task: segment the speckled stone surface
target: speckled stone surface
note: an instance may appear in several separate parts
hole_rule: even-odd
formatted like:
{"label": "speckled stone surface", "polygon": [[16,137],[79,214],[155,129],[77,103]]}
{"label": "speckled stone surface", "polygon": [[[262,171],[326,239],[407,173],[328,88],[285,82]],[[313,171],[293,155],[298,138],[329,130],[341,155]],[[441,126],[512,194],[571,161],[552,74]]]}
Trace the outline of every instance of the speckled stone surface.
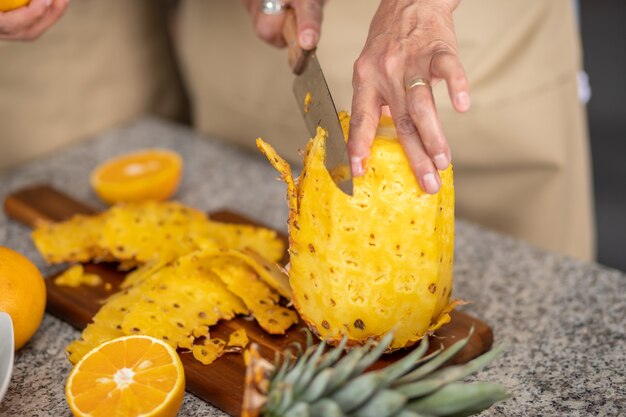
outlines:
{"label": "speckled stone surface", "polygon": [[[485,412],[484,416],[625,416],[626,410],[626,275],[598,265],[583,263],[544,251],[459,220],[456,231],[455,278],[455,296],[470,301],[463,309],[483,319],[494,328],[496,341],[509,344],[505,354],[474,378],[502,383],[510,390],[513,398]],[[275,180],[277,174],[260,156],[197,136],[185,128],[152,119],[144,119],[37,161],[19,167],[0,176],[0,198],[21,187],[44,182],[50,183],[83,201],[98,207],[96,196],[89,190],[88,175],[94,166],[106,158],[135,149],[155,146],[175,149],[185,157],[185,175],[177,198],[189,204],[208,211],[220,208],[230,208],[278,229],[285,230],[287,214],[283,184]],[[17,353],[13,377],[6,396],[0,405],[0,416],[71,416],[64,397],[64,383],[71,366],[65,358],[64,347],[79,334],[68,325],[47,314],[41,327],[30,343]],[[29,240],[29,230],[0,213],[0,244],[13,248],[33,259],[46,275],[54,269],[45,266]],[[179,416],[221,416],[225,414],[188,393]]]}

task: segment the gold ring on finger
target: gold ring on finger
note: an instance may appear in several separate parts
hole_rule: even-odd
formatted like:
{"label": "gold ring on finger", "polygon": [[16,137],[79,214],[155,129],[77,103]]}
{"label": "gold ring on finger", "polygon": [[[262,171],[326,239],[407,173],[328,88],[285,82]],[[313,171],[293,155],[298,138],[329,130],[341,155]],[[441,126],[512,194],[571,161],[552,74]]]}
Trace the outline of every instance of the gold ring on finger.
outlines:
{"label": "gold ring on finger", "polygon": [[426,78],[418,77],[413,79],[408,83],[407,84],[407,90],[409,90],[415,87],[422,86],[428,87],[430,88],[431,86],[429,82]]}

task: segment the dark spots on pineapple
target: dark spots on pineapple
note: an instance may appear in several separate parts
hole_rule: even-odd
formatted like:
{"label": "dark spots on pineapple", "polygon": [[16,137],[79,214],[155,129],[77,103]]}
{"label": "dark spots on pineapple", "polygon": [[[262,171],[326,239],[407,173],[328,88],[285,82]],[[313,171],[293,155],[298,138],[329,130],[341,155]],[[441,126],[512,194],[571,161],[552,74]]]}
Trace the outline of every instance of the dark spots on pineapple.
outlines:
{"label": "dark spots on pineapple", "polygon": [[434,227],[434,232],[438,231],[437,230],[437,227]]}
{"label": "dark spots on pineapple", "polygon": [[162,337],[162,339],[167,341],[168,339],[169,341],[169,337],[165,335]]}
{"label": "dark spots on pineapple", "polygon": [[278,323],[275,319],[271,318],[268,321],[270,324],[277,325]]}
{"label": "dark spots on pineapple", "polygon": [[139,333],[140,331],[140,329],[136,327],[133,327],[131,330],[132,333]]}
{"label": "dark spots on pineapple", "polygon": [[183,323],[179,322],[175,323],[177,324],[177,327],[181,328],[185,328],[184,327]]}
{"label": "dark spots on pineapple", "polygon": [[149,299],[149,298],[144,301],[149,304],[153,304],[155,301],[153,299]]}
{"label": "dark spots on pineapple", "polygon": [[435,283],[431,283],[428,288],[428,291],[433,294],[436,292],[436,285]]}
{"label": "dark spots on pineapple", "polygon": [[440,261],[438,262],[443,263],[443,257],[440,257]]}
{"label": "dark spots on pineapple", "polygon": [[315,253],[315,248],[313,244],[309,243],[308,246],[308,248],[311,253]]}
{"label": "dark spots on pineapple", "polygon": [[344,261],[347,265],[351,265],[357,267],[358,267],[358,263],[352,260],[348,259]]}
{"label": "dark spots on pineapple", "polygon": [[322,322],[322,327],[323,327],[328,330],[330,327],[329,323],[325,320],[323,321]]}
{"label": "dark spots on pineapple", "polygon": [[354,323],[354,327],[358,329],[363,330],[365,329],[365,325],[363,321],[361,319],[357,319]]}
{"label": "dark spots on pineapple", "polygon": [[411,219],[410,222],[411,225],[414,225],[415,224],[415,220],[413,219]]}
{"label": "dark spots on pineapple", "polygon": [[218,339],[212,339],[211,342],[212,343],[216,345],[220,345],[221,343],[222,342]]}
{"label": "dark spots on pineapple", "polygon": [[439,211],[441,212],[443,209],[442,205],[441,207],[440,205]]}
{"label": "dark spots on pineapple", "polygon": [[274,162],[278,163],[279,161],[277,157],[272,158],[274,159]]}
{"label": "dark spots on pineapple", "polygon": [[447,292],[447,288],[445,285],[442,292],[442,293],[444,296]]}
{"label": "dark spots on pineapple", "polygon": [[287,317],[289,316],[289,313],[287,311],[283,311],[282,314],[282,316]]}
{"label": "dark spots on pineapple", "polygon": [[202,348],[200,353],[201,353],[202,356],[206,356],[208,355],[208,351],[204,348]]}
{"label": "dark spots on pineapple", "polygon": [[152,315],[149,317],[153,320],[156,320],[158,318],[154,315]]}
{"label": "dark spots on pineapple", "polygon": [[121,312],[125,312],[128,310],[124,307],[121,307],[120,310]]}
{"label": "dark spots on pineapple", "polygon": [[121,325],[117,324],[119,325],[116,325],[116,329],[119,330],[123,329],[122,328]]}
{"label": "dark spots on pineapple", "polygon": [[260,299],[259,302],[259,304],[266,305],[267,303],[267,301],[263,299]]}
{"label": "dark spots on pineapple", "polygon": [[308,300],[309,298],[307,294],[304,294],[303,297],[305,300]]}
{"label": "dark spots on pineapple", "polygon": [[167,286],[165,284],[161,284],[159,288],[162,290],[167,290]]}
{"label": "dark spots on pineapple", "polygon": [[177,303],[174,303],[173,306],[174,308],[179,309],[180,307],[181,306]]}
{"label": "dark spots on pineapple", "polygon": [[425,252],[423,251],[420,252],[420,257],[424,258],[423,257],[425,256]]}
{"label": "dark spots on pineapple", "polygon": [[116,248],[118,252],[123,252],[125,251],[125,247],[120,245],[121,246],[117,246]]}
{"label": "dark spots on pineapple", "polygon": [[375,235],[373,233],[369,235],[370,239],[374,240],[375,239]]}
{"label": "dark spots on pineapple", "polygon": [[205,319],[207,317],[206,312],[202,311],[198,313],[198,317],[202,319]]}
{"label": "dark spots on pineapple", "polygon": [[331,274],[335,274],[333,273],[335,272],[333,267],[330,267],[329,270]]}
{"label": "dark spots on pineapple", "polygon": [[170,235],[169,233],[165,235],[165,239],[167,240],[171,240],[172,238],[171,233]]}
{"label": "dark spots on pineapple", "polygon": [[294,228],[298,230],[300,230],[300,228],[297,222],[298,221],[294,221],[293,224]]}
{"label": "dark spots on pineapple", "polygon": [[336,303],[334,299],[332,298],[330,298],[329,303],[330,301],[330,305],[333,307],[336,306]]}
{"label": "dark spots on pineapple", "polygon": [[263,267],[267,272],[271,272],[271,268],[269,266],[265,265],[263,265]]}

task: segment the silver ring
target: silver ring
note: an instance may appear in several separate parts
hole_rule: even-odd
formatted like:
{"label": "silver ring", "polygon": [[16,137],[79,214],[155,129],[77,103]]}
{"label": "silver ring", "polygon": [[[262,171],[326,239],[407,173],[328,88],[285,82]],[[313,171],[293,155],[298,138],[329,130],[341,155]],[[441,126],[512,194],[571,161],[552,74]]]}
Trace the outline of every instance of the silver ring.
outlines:
{"label": "silver ring", "polygon": [[282,14],[284,10],[284,4],[282,0],[261,0],[261,4],[260,9],[261,13],[268,15],[272,15],[273,16]]}

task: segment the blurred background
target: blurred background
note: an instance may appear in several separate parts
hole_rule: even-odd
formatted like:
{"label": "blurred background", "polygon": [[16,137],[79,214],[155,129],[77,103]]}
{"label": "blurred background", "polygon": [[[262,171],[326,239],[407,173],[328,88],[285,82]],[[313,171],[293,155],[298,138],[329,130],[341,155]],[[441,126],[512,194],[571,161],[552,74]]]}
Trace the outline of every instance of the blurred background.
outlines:
{"label": "blurred background", "polygon": [[585,69],[589,76],[592,94],[588,107],[589,126],[594,172],[598,253],[598,262],[626,271],[626,48],[623,43],[626,38],[626,0],[580,0],[581,28],[584,52]]}

